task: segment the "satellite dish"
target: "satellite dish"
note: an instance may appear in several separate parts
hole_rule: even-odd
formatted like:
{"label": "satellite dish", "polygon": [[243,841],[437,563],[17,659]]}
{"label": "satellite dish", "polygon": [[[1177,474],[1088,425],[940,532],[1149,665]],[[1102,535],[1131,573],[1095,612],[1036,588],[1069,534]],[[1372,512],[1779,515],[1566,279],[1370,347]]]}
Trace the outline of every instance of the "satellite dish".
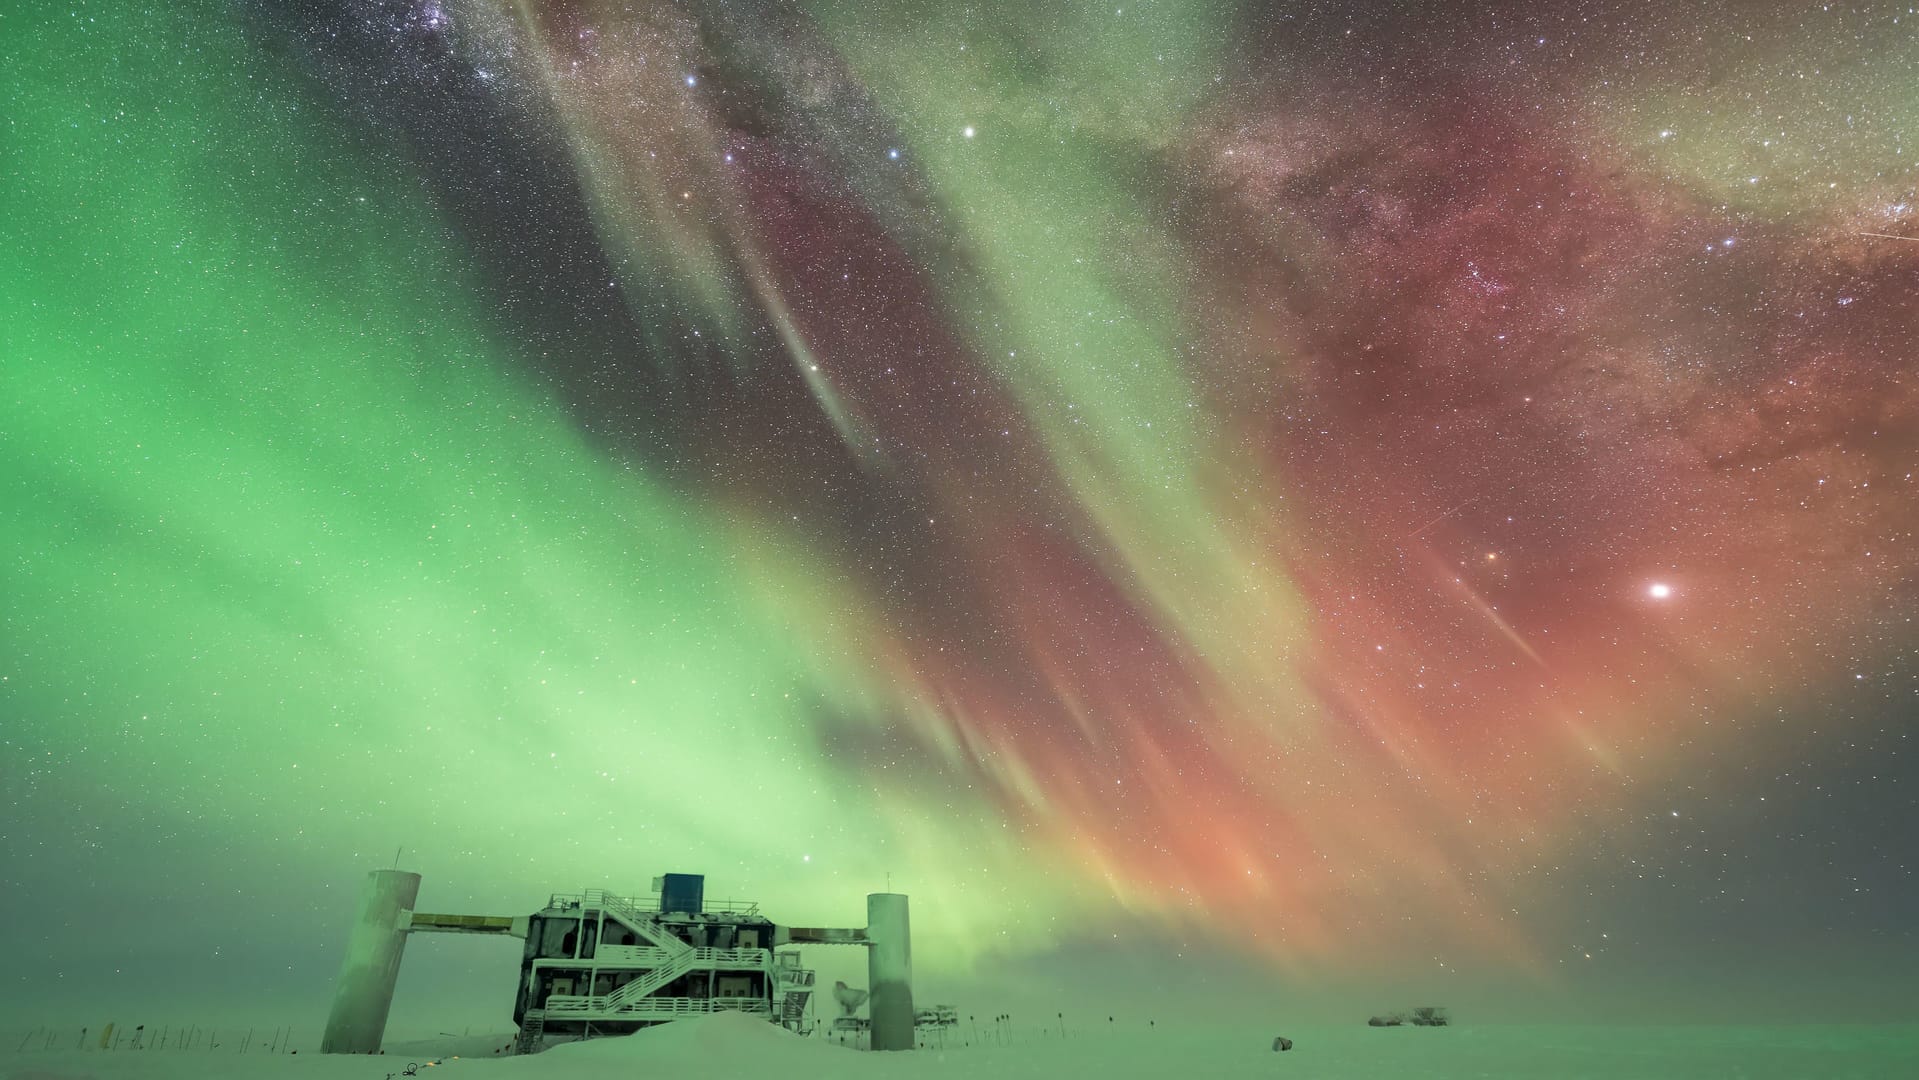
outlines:
{"label": "satellite dish", "polygon": [[869,990],[849,987],[842,981],[836,981],[834,991],[834,997],[841,1007],[843,1016],[852,1017],[869,996]]}

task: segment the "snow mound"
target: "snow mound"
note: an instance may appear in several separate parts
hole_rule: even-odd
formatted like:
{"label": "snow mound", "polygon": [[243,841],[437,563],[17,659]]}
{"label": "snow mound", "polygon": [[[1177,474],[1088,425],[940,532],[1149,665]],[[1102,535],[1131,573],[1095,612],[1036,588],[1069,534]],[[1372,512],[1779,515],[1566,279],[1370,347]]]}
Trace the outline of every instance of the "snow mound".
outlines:
{"label": "snow mound", "polygon": [[[10,1053],[0,1046],[0,1080],[386,1080],[408,1074],[433,1080],[638,1080],[665,1076],[695,1080],[1157,1080],[1360,1080],[1549,1077],[1553,1080],[1795,1080],[1919,1076],[1919,1027],[1473,1027],[1376,1029],[1362,1024],[1328,1028],[1286,1026],[1262,1029],[1028,1033],[1019,1045],[962,1044],[903,1053],[864,1053],[819,1039],[803,1039],[752,1017],[722,1014],[664,1025],[630,1036],[559,1045],[534,1056],[397,1055],[398,1042],[383,1056],[79,1050]],[[1279,1055],[1269,1049],[1276,1033],[1295,1039],[1295,1050]]]}
{"label": "snow mound", "polygon": [[612,1059],[711,1058],[749,1057],[759,1061],[790,1060],[792,1055],[811,1051],[858,1054],[819,1040],[806,1039],[760,1018],[740,1013],[721,1013],[686,1019],[646,1028],[631,1035],[560,1044],[542,1052],[541,1057]]}
{"label": "snow mound", "polygon": [[671,1075],[728,1080],[766,1080],[770,1076],[797,1077],[826,1076],[878,1076],[892,1073],[881,1059],[894,1056],[865,1053],[817,1039],[805,1039],[761,1019],[737,1013],[720,1013],[651,1027],[631,1035],[560,1044],[535,1055],[502,1061],[523,1075],[560,1080],[584,1080],[645,1075]]}

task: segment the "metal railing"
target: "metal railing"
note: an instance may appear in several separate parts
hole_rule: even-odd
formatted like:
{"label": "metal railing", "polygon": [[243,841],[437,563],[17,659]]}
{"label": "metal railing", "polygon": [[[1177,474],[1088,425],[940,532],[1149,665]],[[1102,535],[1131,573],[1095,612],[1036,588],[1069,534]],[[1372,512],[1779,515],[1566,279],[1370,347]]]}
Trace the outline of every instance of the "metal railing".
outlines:
{"label": "metal railing", "polygon": [[611,914],[671,954],[682,954],[692,948],[659,925],[657,913],[638,908],[628,899],[601,892],[596,895],[589,891],[586,907],[599,909],[604,914]]}
{"label": "metal railing", "polygon": [[[626,968],[651,969],[671,964],[676,957],[686,957],[688,970],[711,968],[718,970],[766,970],[765,949],[743,949],[688,948],[683,952],[674,952],[650,946],[612,946],[602,945],[592,957],[542,957],[533,961],[533,967],[569,970],[588,968],[617,971]],[[778,981],[793,982],[794,971],[773,969]],[[804,971],[805,985],[812,985],[812,972]]]}
{"label": "metal railing", "polygon": [[676,952],[655,946],[611,945],[600,943],[590,958],[583,958],[578,962],[603,967],[619,965],[629,965],[637,967],[656,967],[669,962]]}
{"label": "metal railing", "polygon": [[770,950],[754,948],[721,949],[717,948],[695,948],[694,953],[695,967],[710,967],[723,970],[764,969],[769,967]]}
{"label": "metal railing", "polygon": [[739,1012],[751,1015],[771,1015],[771,1005],[764,998],[710,998],[652,997],[616,1004],[607,996],[549,995],[544,1011],[545,1019],[576,1018],[605,1018],[626,1020],[669,1019],[722,1012]]}
{"label": "metal railing", "polygon": [[[595,888],[576,894],[552,894],[548,908],[564,910],[599,911],[603,917],[612,916],[652,942],[654,947],[602,945],[608,965],[650,965],[650,970],[603,996],[548,995],[548,1011],[566,1011],[587,1008],[576,1003],[591,1002],[590,1012],[630,1015],[634,1009],[650,1009],[654,992],[693,970],[770,970],[774,956],[770,949],[724,949],[690,946],[661,925],[657,899],[630,899]],[[722,902],[708,910],[757,913],[757,905]],[[771,1011],[762,1000],[762,1011]],[[695,1001],[705,999],[657,999]]]}
{"label": "metal railing", "polygon": [[[658,897],[627,897],[609,893],[602,889],[588,889],[578,893],[555,893],[550,895],[548,907],[562,909],[573,907],[597,907],[602,900],[610,900],[639,912],[657,914],[660,910]],[[702,902],[702,910],[711,913],[754,915],[759,913],[758,902],[729,900],[707,900]]]}
{"label": "metal railing", "polygon": [[606,1004],[616,1008],[647,997],[674,980],[694,970],[766,970],[770,957],[769,950],[697,948],[687,947],[683,953],[673,955],[668,962],[615,989],[605,997]]}
{"label": "metal railing", "polygon": [[691,970],[693,966],[691,956],[693,950],[689,948],[684,954],[674,956],[670,962],[620,986],[607,995],[604,1000],[608,1005],[616,1008],[628,1002],[648,996]]}

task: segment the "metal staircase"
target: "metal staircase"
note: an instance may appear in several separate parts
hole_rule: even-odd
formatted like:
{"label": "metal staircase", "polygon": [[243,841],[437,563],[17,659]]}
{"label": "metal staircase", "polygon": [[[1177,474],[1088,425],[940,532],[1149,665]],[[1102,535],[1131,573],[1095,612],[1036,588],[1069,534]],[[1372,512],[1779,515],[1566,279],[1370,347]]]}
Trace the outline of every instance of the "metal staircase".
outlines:
{"label": "metal staircase", "polygon": [[615,918],[655,945],[670,952],[691,952],[693,948],[660,926],[657,913],[647,911],[634,901],[601,891],[589,891],[586,895],[588,904]]}
{"label": "metal staircase", "polygon": [[692,970],[696,965],[697,951],[661,926],[655,913],[646,912],[631,900],[602,892],[595,895],[603,913],[612,916],[664,951],[665,961],[639,978],[622,985],[596,1003],[603,1010],[618,1010],[627,1003],[649,995]]}
{"label": "metal staircase", "polygon": [[804,1022],[807,1004],[811,994],[810,990],[789,990],[783,995],[781,1011],[781,1023],[788,1028],[797,1030]]}
{"label": "metal staircase", "polygon": [[[567,897],[555,896],[553,907],[564,901],[572,907],[599,911],[602,917],[623,924],[651,946],[608,946],[608,965],[597,969],[603,976],[612,970],[648,967],[638,976],[603,995],[548,993],[538,1014],[541,1025],[549,1017],[555,1020],[664,1020],[719,1011],[738,1011],[771,1015],[777,1008],[764,997],[750,999],[661,997],[658,992],[689,973],[705,971],[764,971],[770,987],[774,979],[771,949],[724,949],[690,946],[661,924],[659,910],[651,903],[633,900],[596,889]],[[751,905],[731,905],[746,911]]]}
{"label": "metal staircase", "polygon": [[749,949],[729,950],[687,947],[684,954],[672,954],[660,965],[603,996],[581,995],[549,995],[545,1002],[547,1011],[556,1015],[590,1014],[610,1018],[615,1012],[623,1017],[636,1016],[653,1008],[648,1003],[657,991],[681,976],[695,970],[736,971],[766,971],[767,950]]}
{"label": "metal staircase", "polygon": [[530,1009],[524,1013],[518,1037],[514,1049],[516,1054],[528,1054],[536,1052],[540,1047],[543,1040],[544,1020],[545,1015],[544,1010]]}
{"label": "metal staircase", "polygon": [[682,952],[670,955],[666,963],[647,972],[639,978],[630,981],[617,988],[600,1000],[600,1008],[607,1010],[617,1010],[623,1008],[626,1004],[648,996],[694,969],[696,951],[689,947]]}
{"label": "metal staircase", "polygon": [[806,969],[789,968],[777,971],[780,977],[776,985],[779,1001],[780,1023],[790,1030],[801,1031],[805,1028],[806,1014],[814,988],[815,971]]}

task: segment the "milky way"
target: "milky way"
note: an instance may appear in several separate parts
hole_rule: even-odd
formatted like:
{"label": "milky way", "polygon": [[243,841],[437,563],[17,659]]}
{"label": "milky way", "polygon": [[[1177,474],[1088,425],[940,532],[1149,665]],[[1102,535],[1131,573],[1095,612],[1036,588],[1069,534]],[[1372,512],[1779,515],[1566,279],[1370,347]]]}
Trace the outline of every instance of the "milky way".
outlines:
{"label": "milky way", "polygon": [[[15,782],[16,799],[63,799],[102,732],[183,761],[190,733],[221,732],[304,768],[287,805],[353,801],[346,762],[428,786],[442,846],[471,844],[530,799],[460,812],[474,783],[571,791],[588,782],[678,831],[686,858],[790,859],[796,834],[841,878],[787,885],[771,870],[735,870],[764,890],[820,899],[886,869],[949,900],[925,916],[933,957],[1056,944],[1055,918],[1233,937],[1296,969],[1392,963],[1415,942],[1541,971],[1566,954],[1539,870],[1607,851],[1600,882],[1670,856],[1674,799],[1757,799],[1805,756],[1868,743],[1903,775],[1919,574],[1919,177],[1903,139],[1919,97],[1919,20],[1901,9],[1769,4],[1110,5],[519,3],[219,5],[123,29],[47,16],[8,154],[26,212],[6,225],[10,378],[2,453],[12,488],[8,690],[47,766]],[[231,819],[230,799],[180,794],[129,759],[95,765],[138,805]],[[358,807],[312,824],[338,851],[389,850],[393,823]],[[137,56],[91,97],[61,86],[58,70]],[[746,777],[752,803],[703,814],[699,794]],[[565,865],[598,865],[605,841],[583,840]],[[190,40],[201,57],[182,75],[164,58]],[[365,739],[400,748],[401,763],[367,761]],[[254,730],[257,710],[288,714],[285,731]],[[450,768],[436,732],[473,760]]]}

